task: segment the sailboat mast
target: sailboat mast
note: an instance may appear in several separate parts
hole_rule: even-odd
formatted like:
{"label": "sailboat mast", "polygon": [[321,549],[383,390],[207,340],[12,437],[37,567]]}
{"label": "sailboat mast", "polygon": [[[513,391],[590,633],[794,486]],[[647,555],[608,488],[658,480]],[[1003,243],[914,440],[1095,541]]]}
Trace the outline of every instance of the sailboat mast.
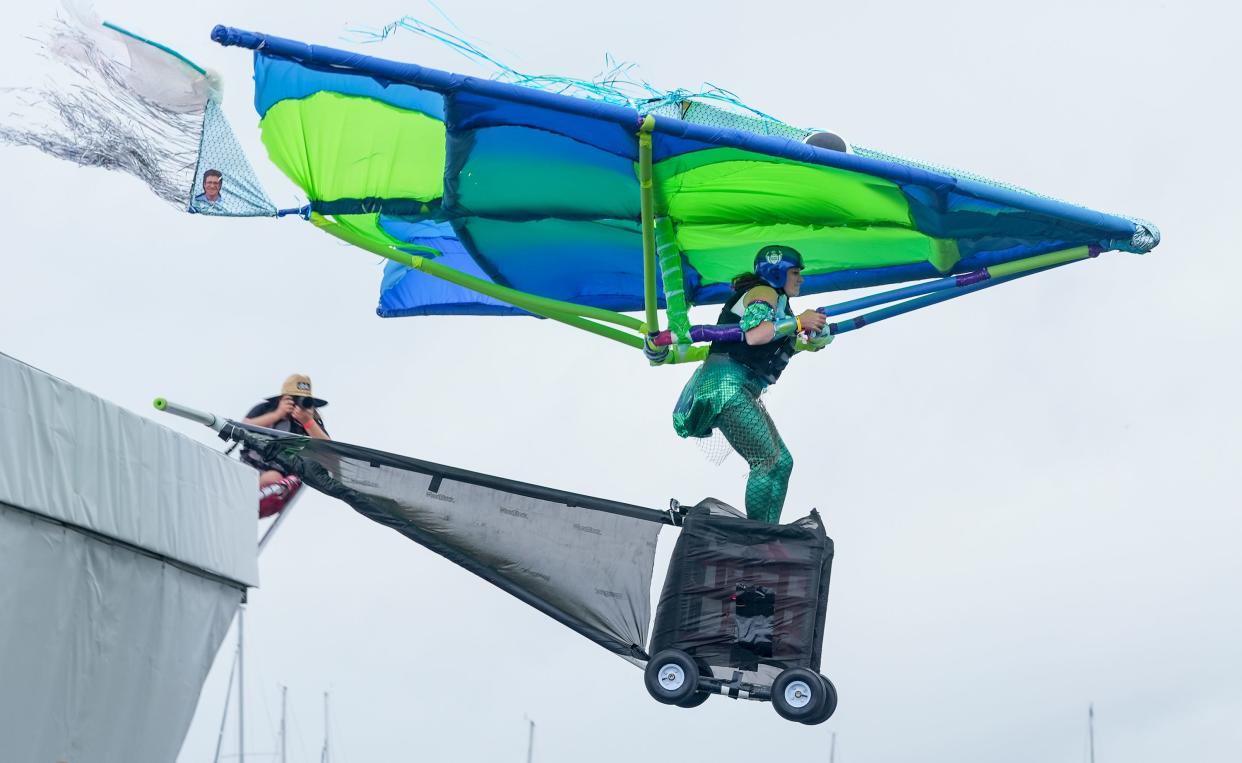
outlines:
{"label": "sailboat mast", "polygon": [[528,748],[527,763],[533,763],[533,748],[535,729],[535,723],[532,719],[528,719],[529,723],[528,744]]}
{"label": "sailboat mast", "polygon": [[217,739],[216,749],[213,758],[213,763],[219,763],[224,739],[229,708],[231,700],[233,688],[233,683],[236,676],[237,664],[239,657],[238,652],[235,652],[234,660],[231,667],[225,696],[224,707]]}
{"label": "sailboat mast", "polygon": [[282,708],[280,732],[281,742],[281,750],[280,759],[281,763],[287,763],[286,755],[287,749],[287,686],[282,686]]}
{"label": "sailboat mast", "polygon": [[238,757],[239,763],[244,763],[245,759],[244,714],[244,622],[245,604],[241,604],[238,611],[238,738]]}
{"label": "sailboat mast", "polygon": [[326,691],[324,694],[324,743],[321,756],[321,763],[330,763],[329,736],[329,695]]}
{"label": "sailboat mast", "polygon": [[1090,763],[1095,763],[1094,725],[1094,714],[1093,703],[1089,703],[1088,719],[1089,723],[1089,741]]}

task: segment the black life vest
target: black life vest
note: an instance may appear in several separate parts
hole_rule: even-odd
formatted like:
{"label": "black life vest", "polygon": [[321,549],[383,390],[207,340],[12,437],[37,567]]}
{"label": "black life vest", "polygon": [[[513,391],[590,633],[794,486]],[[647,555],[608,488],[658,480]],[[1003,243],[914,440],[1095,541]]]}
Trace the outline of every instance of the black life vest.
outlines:
{"label": "black life vest", "polygon": [[[794,353],[795,337],[791,336],[780,338],[763,345],[749,345],[744,342],[736,343],[713,342],[710,347],[709,354],[725,354],[754,372],[768,384],[776,383]],[[717,321],[718,325],[739,324],[742,319],[734,312],[734,308],[743,297],[747,291],[739,291],[734,293],[723,306]],[[786,302],[784,315],[776,316],[778,318],[793,316]]]}

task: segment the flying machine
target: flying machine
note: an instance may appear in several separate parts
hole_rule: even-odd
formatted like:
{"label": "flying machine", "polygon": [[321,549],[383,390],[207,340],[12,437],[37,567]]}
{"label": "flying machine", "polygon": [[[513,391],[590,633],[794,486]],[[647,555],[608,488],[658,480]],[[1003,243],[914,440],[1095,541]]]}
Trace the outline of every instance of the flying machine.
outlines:
{"label": "flying machine", "polygon": [[837,335],[964,294],[1115,250],[1144,253],[1159,243],[1159,231],[1149,223],[1085,209],[1011,186],[854,147],[833,134],[742,116],[677,95],[632,107],[465,76],[217,25],[213,41],[254,51],[255,103],[269,159],[308,195],[303,214],[326,232],[389,260],[377,312],[385,316],[533,313],[646,351],[653,364],[702,359],[707,332],[688,323],[687,307],[725,301],[732,276],[749,270],[755,251],[766,244],[792,245],[805,259],[803,294],[913,282],[917,283],[819,308],[829,317],[862,312],[830,324],[825,331]]}
{"label": "flying machine", "polygon": [[[1094,211],[1008,184],[862,147],[827,131],[797,128],[769,117],[729,110],[679,90],[638,100],[597,87],[583,97],[521,84],[467,76],[224,26],[214,27],[210,37],[221,45],[253,50],[255,106],[268,159],[306,194],[306,204],[279,210],[267,199],[222,113],[217,79],[182,55],[114,24],[61,28],[54,51],[95,50],[73,60],[106,70],[93,87],[109,92],[108,103],[130,106],[123,120],[101,111],[80,87],[69,111],[88,115],[55,131],[0,129],[0,140],[31,145],[65,159],[133,172],[183,210],[207,216],[301,216],[331,235],[387,260],[376,310],[382,318],[447,315],[541,316],[644,351],[652,365],[701,360],[716,333],[690,322],[688,309],[727,300],[732,277],[750,269],[756,250],[771,243],[792,246],[805,257],[803,295],[867,288],[866,294],[820,307],[834,336],[963,295],[1113,251],[1147,253],[1161,241],[1157,226],[1140,219]],[[40,90],[39,96],[63,105],[66,94]]]}
{"label": "flying machine", "polygon": [[[823,306],[827,336],[840,335],[953,298],[1116,251],[1145,254],[1161,241],[1155,225],[1139,219],[1093,211],[1014,186],[868,149],[825,130],[801,129],[761,115],[737,113],[677,91],[639,101],[586,97],[443,71],[218,25],[210,35],[219,44],[253,51],[256,111],[267,158],[306,194],[306,204],[285,210],[272,206],[222,114],[217,79],[182,55],[114,24],[58,26],[55,49],[109,97],[95,99],[90,88],[40,93],[65,123],[48,130],[0,125],[0,141],[33,146],[67,160],[133,173],[177,208],[205,217],[302,217],[330,235],[387,260],[376,311],[383,317],[470,315],[543,317],[641,351],[652,366],[699,361],[720,333],[690,322],[690,307],[721,303],[762,245],[795,247],[804,260],[802,294],[866,289],[868,293]],[[817,513],[785,525],[757,523],[715,499],[661,511],[494,477],[356,446],[258,429],[159,400],[157,407],[198,421],[286,463],[298,479],[458,564],[645,670],[646,688],[661,703],[693,708],[712,694],[771,701],[783,718],[821,723],[836,709],[836,688],[819,671],[833,546]],[[657,536],[666,524],[682,528],[651,629],[648,605]]]}

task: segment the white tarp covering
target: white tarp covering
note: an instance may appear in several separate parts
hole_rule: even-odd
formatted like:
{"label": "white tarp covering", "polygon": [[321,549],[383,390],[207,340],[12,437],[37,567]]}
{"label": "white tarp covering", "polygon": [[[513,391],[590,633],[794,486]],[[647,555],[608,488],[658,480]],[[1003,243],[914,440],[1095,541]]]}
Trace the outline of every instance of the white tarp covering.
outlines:
{"label": "white tarp covering", "polygon": [[256,584],[257,474],[213,450],[0,353],[0,761],[164,763],[175,759],[195,709],[199,692],[246,585]]}
{"label": "white tarp covering", "polygon": [[257,584],[257,472],[173,431],[0,353],[0,501],[101,533],[249,585]]}

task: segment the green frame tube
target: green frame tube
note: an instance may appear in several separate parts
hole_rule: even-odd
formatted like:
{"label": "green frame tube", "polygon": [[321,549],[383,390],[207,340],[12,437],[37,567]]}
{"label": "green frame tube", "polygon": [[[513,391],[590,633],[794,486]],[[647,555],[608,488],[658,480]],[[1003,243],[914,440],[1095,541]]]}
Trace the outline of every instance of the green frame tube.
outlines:
{"label": "green frame tube", "polygon": [[681,252],[678,246],[672,220],[666,216],[658,219],[655,225],[655,235],[657,254],[664,294],[668,328],[672,332],[677,344],[686,345],[691,343],[687,301],[681,259]]}
{"label": "green frame tube", "polygon": [[654,225],[654,204],[652,154],[652,132],[655,127],[655,117],[647,114],[641,123],[638,136],[639,146],[639,173],[644,284],[644,300],[647,331],[652,332],[659,331],[656,274],[656,241]]}
{"label": "green frame tube", "polygon": [[986,268],[991,278],[1002,278],[1024,272],[1086,259],[1091,256],[1089,247],[1083,245],[1018,260],[1007,263],[993,265]]}
{"label": "green frame tube", "polygon": [[446,281],[539,314],[551,313],[592,319],[616,325],[642,333],[646,331],[646,324],[636,318],[601,308],[580,305],[530,294],[477,278],[441,264],[429,258],[410,254],[409,261],[396,260],[411,267]]}
{"label": "green frame tube", "polygon": [[710,345],[708,344],[690,346],[684,353],[671,352],[669,359],[665,364],[670,365],[691,362],[701,362],[705,360],[710,352]]}

